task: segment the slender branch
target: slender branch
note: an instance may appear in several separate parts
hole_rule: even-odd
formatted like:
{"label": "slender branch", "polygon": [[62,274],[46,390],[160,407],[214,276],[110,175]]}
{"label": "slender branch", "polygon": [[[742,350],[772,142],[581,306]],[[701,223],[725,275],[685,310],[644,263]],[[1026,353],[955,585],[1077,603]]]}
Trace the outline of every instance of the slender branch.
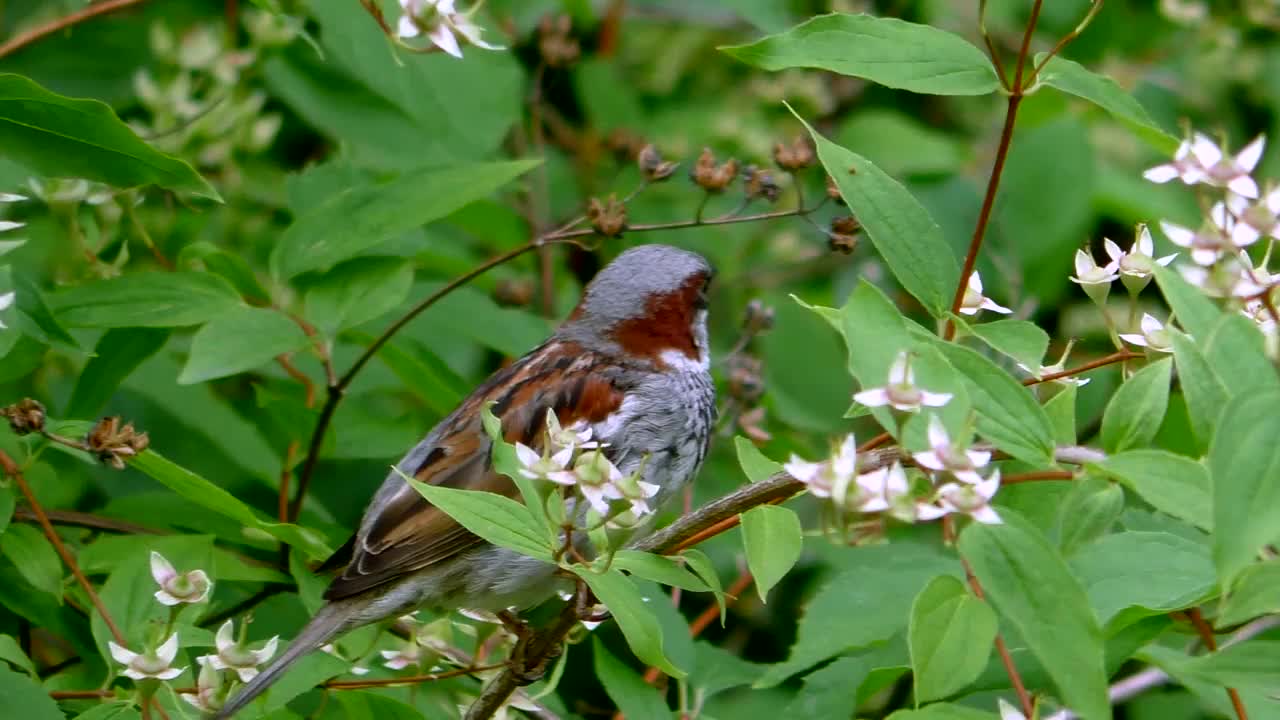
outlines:
{"label": "slender branch", "polygon": [[[625,229],[627,233],[645,232],[753,222],[789,217],[796,217],[810,214],[820,206],[811,208],[774,211],[743,216],[732,214],[709,219],[694,219],[661,223],[629,225]],[[590,236],[596,234],[594,229],[581,229],[558,233],[553,233],[543,237],[544,241],[556,241]]]}
{"label": "slender branch", "polygon": [[19,34],[0,45],[0,58],[7,56],[43,38],[91,18],[139,4],[145,0],[106,0],[103,2],[91,5],[81,10]]}
{"label": "slender branch", "polygon": [[292,362],[288,354],[281,354],[276,357],[277,362],[290,378],[294,379],[302,385],[304,389],[304,403],[307,408],[313,407],[315,399],[315,387],[310,377],[296,367]]}
{"label": "slender branch", "polygon": [[384,679],[344,681],[331,680],[322,684],[325,689],[350,690],[413,684],[429,682],[507,667],[507,662],[493,664],[460,668],[442,672]]}
{"label": "slender branch", "polygon": [[[85,528],[125,534],[158,535],[169,534],[168,531],[144,526],[111,518],[76,511],[54,510],[45,510],[44,514],[53,524]],[[39,515],[32,509],[21,507],[14,509],[13,519],[24,522],[40,522]]]}
{"label": "slender branch", "polygon": [[[1034,702],[1029,694],[1012,658],[1007,646],[1001,635],[997,633],[994,640],[994,644],[1020,703],[1023,714],[1027,718],[1035,718]],[[961,562],[969,585],[977,598],[986,602],[985,592],[967,559],[961,556]]]}
{"label": "slender branch", "polygon": [[0,465],[6,474],[15,481],[29,506],[37,518],[45,534],[77,581],[81,586],[108,628],[116,642],[123,646],[126,642],[122,633],[91,584],[80,569],[73,556],[58,535],[52,523],[32,491],[15,461],[4,451],[0,449]]}
{"label": "slender branch", "polygon": [[1037,377],[1029,378],[1022,381],[1024,386],[1031,386],[1042,383],[1075,376],[1098,368],[1132,359],[1144,357],[1142,354],[1126,350],[1122,350],[1070,369]]}
{"label": "slender branch", "polygon": [[1104,0],[1092,0],[1091,6],[1082,20],[1072,31],[1063,36],[1047,54],[1035,66],[1029,78],[1029,84],[1034,84],[1037,80],[1041,71],[1049,61],[1061,53],[1065,47],[1081,35],[1102,8]]}
{"label": "slender branch", "polygon": [[983,39],[997,76],[1002,88],[1009,90],[1009,81],[998,51],[990,34],[987,29],[985,20],[986,16],[987,0],[980,0],[978,15],[978,21],[979,31]]}
{"label": "slender branch", "polygon": [[[1218,648],[1213,629],[1203,617],[1199,609],[1194,607],[1186,611],[1186,615],[1197,632],[1205,646],[1211,652],[1216,652]],[[1238,720],[1248,720],[1248,715],[1237,689],[1233,687],[1225,687],[1226,691]]]}
{"label": "slender branch", "polygon": [[1075,475],[1072,471],[1062,470],[1045,470],[1043,471],[1037,471],[1013,474],[1005,476],[1001,479],[1001,485],[1007,485],[1026,482],[1053,480],[1070,480],[1074,479]]}
{"label": "slender branch", "polygon": [[92,699],[112,697],[116,694],[112,690],[101,689],[97,690],[56,690],[48,692],[49,697],[56,700],[83,699]]}
{"label": "slender branch", "polygon": [[[980,211],[959,278],[951,307],[951,315],[959,313],[993,212],[995,200],[1012,140],[1018,110],[1024,94],[1023,76],[1032,37],[1044,0],[1035,0],[1023,37],[1016,64],[1012,85],[1008,87],[1008,98],[1004,121],[991,173]],[[956,327],[952,319],[948,318],[944,332],[944,339],[954,339]]]}

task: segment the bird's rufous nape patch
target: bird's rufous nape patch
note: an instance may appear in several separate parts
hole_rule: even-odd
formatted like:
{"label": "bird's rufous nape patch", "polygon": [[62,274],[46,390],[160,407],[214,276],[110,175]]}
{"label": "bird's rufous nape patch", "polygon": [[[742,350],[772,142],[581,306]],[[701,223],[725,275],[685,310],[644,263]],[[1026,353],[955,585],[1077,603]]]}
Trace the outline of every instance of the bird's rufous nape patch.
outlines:
{"label": "bird's rufous nape patch", "polygon": [[698,308],[698,298],[707,280],[706,273],[693,274],[677,290],[652,296],[646,302],[644,314],[619,323],[611,331],[611,337],[626,352],[634,356],[648,358],[661,365],[663,352],[675,351],[691,359],[697,359],[699,354],[693,333],[693,321]]}

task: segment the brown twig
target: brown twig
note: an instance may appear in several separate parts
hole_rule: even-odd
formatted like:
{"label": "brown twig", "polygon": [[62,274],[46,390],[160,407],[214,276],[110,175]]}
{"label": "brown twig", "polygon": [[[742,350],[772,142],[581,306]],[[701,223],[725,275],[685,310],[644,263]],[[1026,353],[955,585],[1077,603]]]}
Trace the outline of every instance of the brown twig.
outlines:
{"label": "brown twig", "polygon": [[[1194,628],[1207,649],[1211,652],[1216,652],[1218,648],[1213,629],[1203,617],[1199,608],[1191,608],[1184,613]],[[1248,715],[1238,691],[1232,687],[1225,688],[1238,720],[1248,720]]]}
{"label": "brown twig", "polygon": [[1052,480],[1072,480],[1076,476],[1073,472],[1065,470],[1045,470],[1041,471],[1037,471],[1013,474],[1002,477],[1001,484],[1006,485],[1028,482]]}
{"label": "brown twig", "polygon": [[[1001,636],[997,633],[994,640],[994,645],[1018,698],[1023,713],[1026,718],[1035,718],[1034,703],[1014,663],[1007,645]],[[962,556],[961,561],[968,583],[977,598],[986,602],[985,593],[969,562]]]}
{"label": "brown twig", "polygon": [[[962,307],[970,276],[974,269],[994,207],[996,196],[1012,140],[1018,110],[1024,94],[1023,77],[1032,37],[1044,0],[1035,0],[1023,37],[1016,64],[1012,83],[1008,88],[1008,97],[1004,121],[993,165],[980,211],[963,265],[951,307],[951,315],[957,315]],[[944,332],[944,338],[950,340],[954,338],[956,327],[952,319],[948,318]]]}
{"label": "brown twig", "polygon": [[122,633],[94,589],[57,533],[52,523],[32,491],[15,461],[4,451],[0,449],[0,465],[6,474],[15,481],[29,506],[37,518],[46,536],[87,595],[118,644],[124,646],[126,642]]}
{"label": "brown twig", "polygon": [[308,375],[297,368],[292,362],[288,354],[281,354],[276,357],[277,362],[290,377],[300,383],[304,389],[304,403],[307,408],[313,408],[315,399],[315,388],[314,384]]}
{"label": "brown twig", "polygon": [[43,38],[91,18],[139,4],[145,0],[106,0],[103,2],[91,5],[81,10],[19,34],[0,45],[0,58],[7,56]]}
{"label": "brown twig", "polygon": [[1028,378],[1022,381],[1023,386],[1031,386],[1042,383],[1075,376],[1098,368],[1132,359],[1144,357],[1142,354],[1126,350],[1122,350],[1076,367],[1038,377]]}
{"label": "brown twig", "polygon": [[116,694],[111,690],[100,689],[96,690],[54,690],[48,692],[49,697],[56,700],[83,699],[92,699],[112,697]]}
{"label": "brown twig", "polygon": [[434,681],[507,667],[507,662],[493,664],[460,668],[443,672],[382,679],[345,681],[331,680],[322,684],[323,688],[341,690],[349,690],[412,684]]}
{"label": "brown twig", "polygon": [[[144,526],[111,518],[76,511],[54,510],[45,510],[44,514],[55,525],[71,526],[127,534],[158,535],[170,534],[168,531]],[[16,521],[40,523],[39,517],[33,509],[19,507],[14,510],[13,517]]]}
{"label": "brown twig", "polygon": [[1091,6],[1082,20],[1072,31],[1063,36],[1047,54],[1035,65],[1028,80],[1028,84],[1034,84],[1037,80],[1041,71],[1049,61],[1061,53],[1066,46],[1080,36],[1102,8],[1104,0],[1092,0]]}

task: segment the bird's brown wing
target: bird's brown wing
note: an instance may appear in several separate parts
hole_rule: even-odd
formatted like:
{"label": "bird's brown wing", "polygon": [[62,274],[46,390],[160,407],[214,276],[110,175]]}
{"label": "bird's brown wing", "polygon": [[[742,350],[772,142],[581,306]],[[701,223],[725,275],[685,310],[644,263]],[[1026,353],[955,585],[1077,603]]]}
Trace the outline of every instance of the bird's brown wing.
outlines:
{"label": "bird's brown wing", "polygon": [[[497,473],[491,465],[491,442],[482,427],[481,410],[490,400],[507,442],[521,442],[536,449],[542,445],[545,413],[552,408],[564,426],[582,419],[591,423],[601,422],[620,407],[624,395],[614,364],[573,344],[552,341],[499,372],[482,385],[436,430],[437,439],[417,468],[400,468],[422,482],[447,487],[486,491],[518,499],[518,491],[511,479]],[[429,502],[407,484],[382,505],[369,508],[364,534],[350,543],[350,562],[324,595],[329,600],[346,598],[450,558],[483,542]]]}

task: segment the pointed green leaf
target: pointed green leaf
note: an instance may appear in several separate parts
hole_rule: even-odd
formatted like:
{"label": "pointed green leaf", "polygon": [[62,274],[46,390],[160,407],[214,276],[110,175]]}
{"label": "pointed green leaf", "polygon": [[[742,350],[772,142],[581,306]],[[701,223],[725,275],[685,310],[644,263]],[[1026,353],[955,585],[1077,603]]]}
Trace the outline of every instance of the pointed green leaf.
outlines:
{"label": "pointed green leaf", "polygon": [[1122,384],[1109,403],[1103,417],[1101,428],[1102,441],[1107,452],[1113,453],[1139,446],[1149,445],[1164,419],[1167,407],[1172,369],[1172,358],[1164,358],[1140,370]]}
{"label": "pointed green leaf", "polygon": [[179,384],[193,384],[250,370],[270,362],[278,355],[304,348],[309,341],[302,329],[293,321],[280,312],[271,309],[240,306],[222,315],[203,326],[193,337],[187,362],[178,379]]}
{"label": "pointed green leaf", "polygon": [[19,717],[25,720],[64,720],[65,716],[41,685],[29,677],[9,670],[0,665],[0,705],[10,717]]}
{"label": "pointed green leaf", "polygon": [[1280,398],[1280,392],[1237,396],[1224,407],[1209,451],[1208,462],[1213,491],[1214,534],[1214,558],[1223,587],[1231,586],[1236,576],[1253,561],[1262,547],[1280,540],[1280,474],[1280,416],[1276,412]]}
{"label": "pointed green leaf", "polygon": [[69,287],[52,295],[50,300],[59,321],[69,327],[175,327],[199,324],[215,319],[241,305],[241,300],[228,283],[220,277],[204,273],[184,272],[153,272],[131,274]]}
{"label": "pointed green leaf", "polygon": [[1261,616],[1280,612],[1280,561],[1272,560],[1267,562],[1251,565],[1241,572],[1220,610],[1216,622],[1220,625],[1233,625],[1240,624]]}
{"label": "pointed green leaf", "polygon": [[997,630],[997,619],[990,606],[969,593],[961,580],[950,576],[939,576],[929,583],[913,601],[908,630],[916,698],[921,702],[946,697],[962,689],[978,677],[986,666]]}
{"label": "pointed green leaf", "polygon": [[1068,562],[1084,588],[1101,624],[1105,625],[1127,608],[1137,607],[1154,614],[1185,608],[1202,602],[1215,588],[1216,580],[1209,550],[1202,544],[1165,532],[1120,532],[1103,537],[1081,548]]}
{"label": "pointed green leaf", "polygon": [[1189,419],[1197,442],[1197,452],[1203,453],[1209,446],[1220,410],[1228,401],[1228,393],[1216,370],[1210,364],[1199,347],[1186,334],[1170,329],[1169,334],[1172,344],[1180,387],[1188,408]]}
{"label": "pointed green leaf", "polygon": [[766,479],[783,470],[782,465],[766,456],[749,440],[740,436],[735,436],[734,442],[739,464],[750,482],[758,482]]}
{"label": "pointed green leaf", "polygon": [[1007,319],[973,324],[968,328],[972,333],[993,349],[1013,359],[1033,372],[1037,371],[1042,364],[1049,341],[1047,333],[1034,323],[1028,321]]}
{"label": "pointed green leaf", "polygon": [[741,514],[741,528],[748,566],[754,577],[756,587],[762,602],[766,602],[768,592],[794,565],[799,558],[803,544],[802,526],[795,512],[787,508],[770,505],[761,505]]}
{"label": "pointed green leaf", "polygon": [[401,474],[428,502],[439,508],[468,530],[496,545],[513,550],[529,557],[551,562],[553,550],[549,545],[545,534],[526,507],[510,499],[493,493],[444,487],[421,482]]}
{"label": "pointed green leaf", "polygon": [[[1163,154],[1172,155],[1179,145],[1179,140],[1163,130],[1135,98],[1124,90],[1111,78],[1091,71],[1077,63],[1056,55],[1042,69],[1037,78],[1038,82],[1090,101],[1130,127],[1141,138]],[[1035,64],[1041,64],[1046,53],[1040,53],[1035,56]]]}
{"label": "pointed green leaf", "polygon": [[1190,458],[1155,449],[1138,449],[1112,455],[1096,467],[1124,484],[1157,509],[1207,530],[1213,528],[1213,505],[1212,490],[1208,471],[1204,465]]}
{"label": "pointed green leaf", "polygon": [[1030,391],[1006,372],[975,351],[955,344],[938,342],[936,346],[962,377],[974,408],[978,413],[977,430],[1002,450],[1019,459],[1035,463],[1051,462],[1054,446],[1054,432],[1047,415]]}
{"label": "pointed green leaf", "polygon": [[623,549],[614,554],[612,565],[634,576],[672,587],[677,587],[696,592],[708,592],[712,589],[694,574],[672,558],[633,550]]}
{"label": "pointed green leaf", "polygon": [[606,692],[628,720],[670,720],[672,714],[658,690],[647,683],[641,675],[608,652],[598,636],[593,638],[593,665],[595,672]]}
{"label": "pointed green leaf", "polygon": [[595,595],[607,608],[620,627],[633,653],[643,662],[659,669],[677,679],[685,677],[685,671],[672,664],[663,651],[663,633],[657,618],[647,606],[635,584],[617,569],[611,569],[603,573],[597,573],[581,565],[572,565],[571,570],[584,580]]}

